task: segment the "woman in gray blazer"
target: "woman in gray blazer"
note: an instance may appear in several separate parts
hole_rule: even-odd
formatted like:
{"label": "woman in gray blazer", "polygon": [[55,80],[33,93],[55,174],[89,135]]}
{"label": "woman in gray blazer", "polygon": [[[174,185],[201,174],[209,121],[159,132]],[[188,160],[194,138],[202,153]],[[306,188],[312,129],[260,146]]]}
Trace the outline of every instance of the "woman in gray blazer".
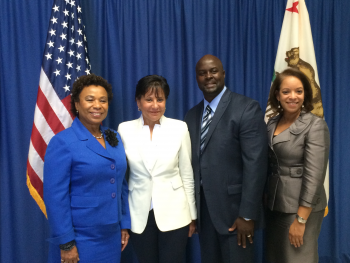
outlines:
{"label": "woman in gray blazer", "polygon": [[278,75],[272,85],[269,97],[271,107],[278,115],[270,119],[267,125],[269,148],[269,168],[267,205],[268,209],[267,234],[267,258],[270,263],[305,262],[309,263],[318,262],[318,238],[327,202],[324,186],[324,182],[328,160],[330,139],[327,124],[323,119],[312,114],[312,89],[308,79],[303,73],[298,70],[289,68]]}

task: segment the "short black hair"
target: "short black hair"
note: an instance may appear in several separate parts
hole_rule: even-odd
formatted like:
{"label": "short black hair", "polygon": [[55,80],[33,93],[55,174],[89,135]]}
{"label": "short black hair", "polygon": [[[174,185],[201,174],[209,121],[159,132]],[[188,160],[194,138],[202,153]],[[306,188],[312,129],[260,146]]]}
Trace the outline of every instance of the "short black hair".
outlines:
{"label": "short black hair", "polygon": [[112,86],[103,78],[94,74],[90,74],[88,75],[84,75],[80,77],[74,82],[71,94],[71,111],[74,116],[77,116],[77,111],[75,107],[75,102],[79,102],[79,96],[82,91],[85,87],[93,85],[96,86],[102,86],[107,91],[108,99],[108,103],[110,104],[112,100],[113,96],[112,90]]}
{"label": "short black hair", "polygon": [[273,112],[277,112],[280,113],[284,110],[282,108],[278,108],[278,101],[276,97],[276,92],[279,92],[281,83],[282,83],[285,78],[291,76],[298,78],[302,83],[304,90],[304,101],[303,103],[304,107],[304,111],[309,112],[313,110],[312,99],[313,98],[311,85],[308,78],[307,77],[304,73],[297,69],[292,68],[288,68],[282,72],[278,74],[273,82],[270,90],[269,99],[270,105]]}
{"label": "short black hair", "polygon": [[151,90],[155,90],[155,94],[157,98],[158,96],[158,91],[159,87],[164,93],[165,99],[167,99],[169,95],[170,91],[170,89],[166,79],[164,77],[157,75],[149,75],[144,77],[139,80],[136,86],[135,96],[135,100],[140,100],[142,96],[144,96],[151,88]]}

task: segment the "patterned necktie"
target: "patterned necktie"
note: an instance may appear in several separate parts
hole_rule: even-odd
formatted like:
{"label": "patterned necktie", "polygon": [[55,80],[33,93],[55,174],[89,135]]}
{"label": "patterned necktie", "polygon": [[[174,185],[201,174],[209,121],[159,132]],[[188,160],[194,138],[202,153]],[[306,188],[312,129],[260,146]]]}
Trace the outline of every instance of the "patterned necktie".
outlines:
{"label": "patterned necktie", "polygon": [[207,135],[209,128],[209,126],[212,120],[212,118],[211,114],[212,110],[209,105],[207,105],[205,115],[203,119],[201,131],[201,139],[200,144],[201,154],[203,149],[203,148],[205,144],[206,135]]}

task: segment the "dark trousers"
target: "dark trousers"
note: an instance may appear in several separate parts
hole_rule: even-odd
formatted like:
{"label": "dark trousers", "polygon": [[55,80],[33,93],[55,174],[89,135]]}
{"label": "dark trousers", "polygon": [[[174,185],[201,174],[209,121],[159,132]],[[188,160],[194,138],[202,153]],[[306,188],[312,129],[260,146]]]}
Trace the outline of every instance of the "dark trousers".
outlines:
{"label": "dark trousers", "polygon": [[161,232],[157,227],[154,215],[153,208],[150,212],[145,230],[141,234],[137,234],[130,231],[130,240],[133,246],[137,256],[139,263],[182,263],[184,259],[185,255],[186,247],[188,236],[189,227],[188,225],[179,229],[174,230],[165,232]]}
{"label": "dark trousers", "polygon": [[[243,246],[238,246],[237,241],[237,237],[236,233],[230,234],[227,226],[227,235],[220,235],[216,230],[211,220],[207,205],[203,191],[201,188],[200,213],[201,226],[200,229],[199,236],[201,251],[201,263],[253,263],[254,259],[254,249],[253,245],[248,242],[246,248],[241,247]],[[229,207],[226,209],[230,209]]]}

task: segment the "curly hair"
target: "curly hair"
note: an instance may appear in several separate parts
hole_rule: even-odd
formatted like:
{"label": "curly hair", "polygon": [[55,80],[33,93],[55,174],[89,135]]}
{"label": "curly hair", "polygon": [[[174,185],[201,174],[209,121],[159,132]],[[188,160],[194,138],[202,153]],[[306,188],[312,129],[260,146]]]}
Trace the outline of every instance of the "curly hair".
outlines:
{"label": "curly hair", "polygon": [[75,106],[75,102],[79,102],[79,96],[82,91],[85,87],[93,85],[95,86],[99,86],[103,87],[106,91],[108,96],[108,103],[110,104],[112,100],[113,96],[112,90],[112,86],[103,78],[94,74],[89,74],[91,75],[84,75],[80,77],[74,82],[71,94],[71,111],[74,116],[77,116],[77,111]]}
{"label": "curly hair", "polygon": [[304,90],[304,101],[303,103],[304,107],[304,111],[309,112],[313,110],[312,99],[313,98],[311,85],[307,77],[304,73],[299,70],[292,68],[288,68],[282,72],[276,76],[276,77],[272,84],[269,95],[269,100],[272,111],[280,113],[284,110],[282,108],[278,108],[278,101],[276,97],[276,93],[279,92],[281,84],[285,78],[291,76],[295,77],[300,80],[303,86]]}
{"label": "curly hair", "polygon": [[139,80],[136,86],[135,96],[135,100],[140,100],[142,96],[144,96],[150,89],[155,91],[155,94],[157,98],[158,96],[158,89],[160,88],[164,93],[165,99],[167,99],[169,95],[170,91],[170,89],[166,79],[164,77],[157,75],[149,75],[144,77]]}

